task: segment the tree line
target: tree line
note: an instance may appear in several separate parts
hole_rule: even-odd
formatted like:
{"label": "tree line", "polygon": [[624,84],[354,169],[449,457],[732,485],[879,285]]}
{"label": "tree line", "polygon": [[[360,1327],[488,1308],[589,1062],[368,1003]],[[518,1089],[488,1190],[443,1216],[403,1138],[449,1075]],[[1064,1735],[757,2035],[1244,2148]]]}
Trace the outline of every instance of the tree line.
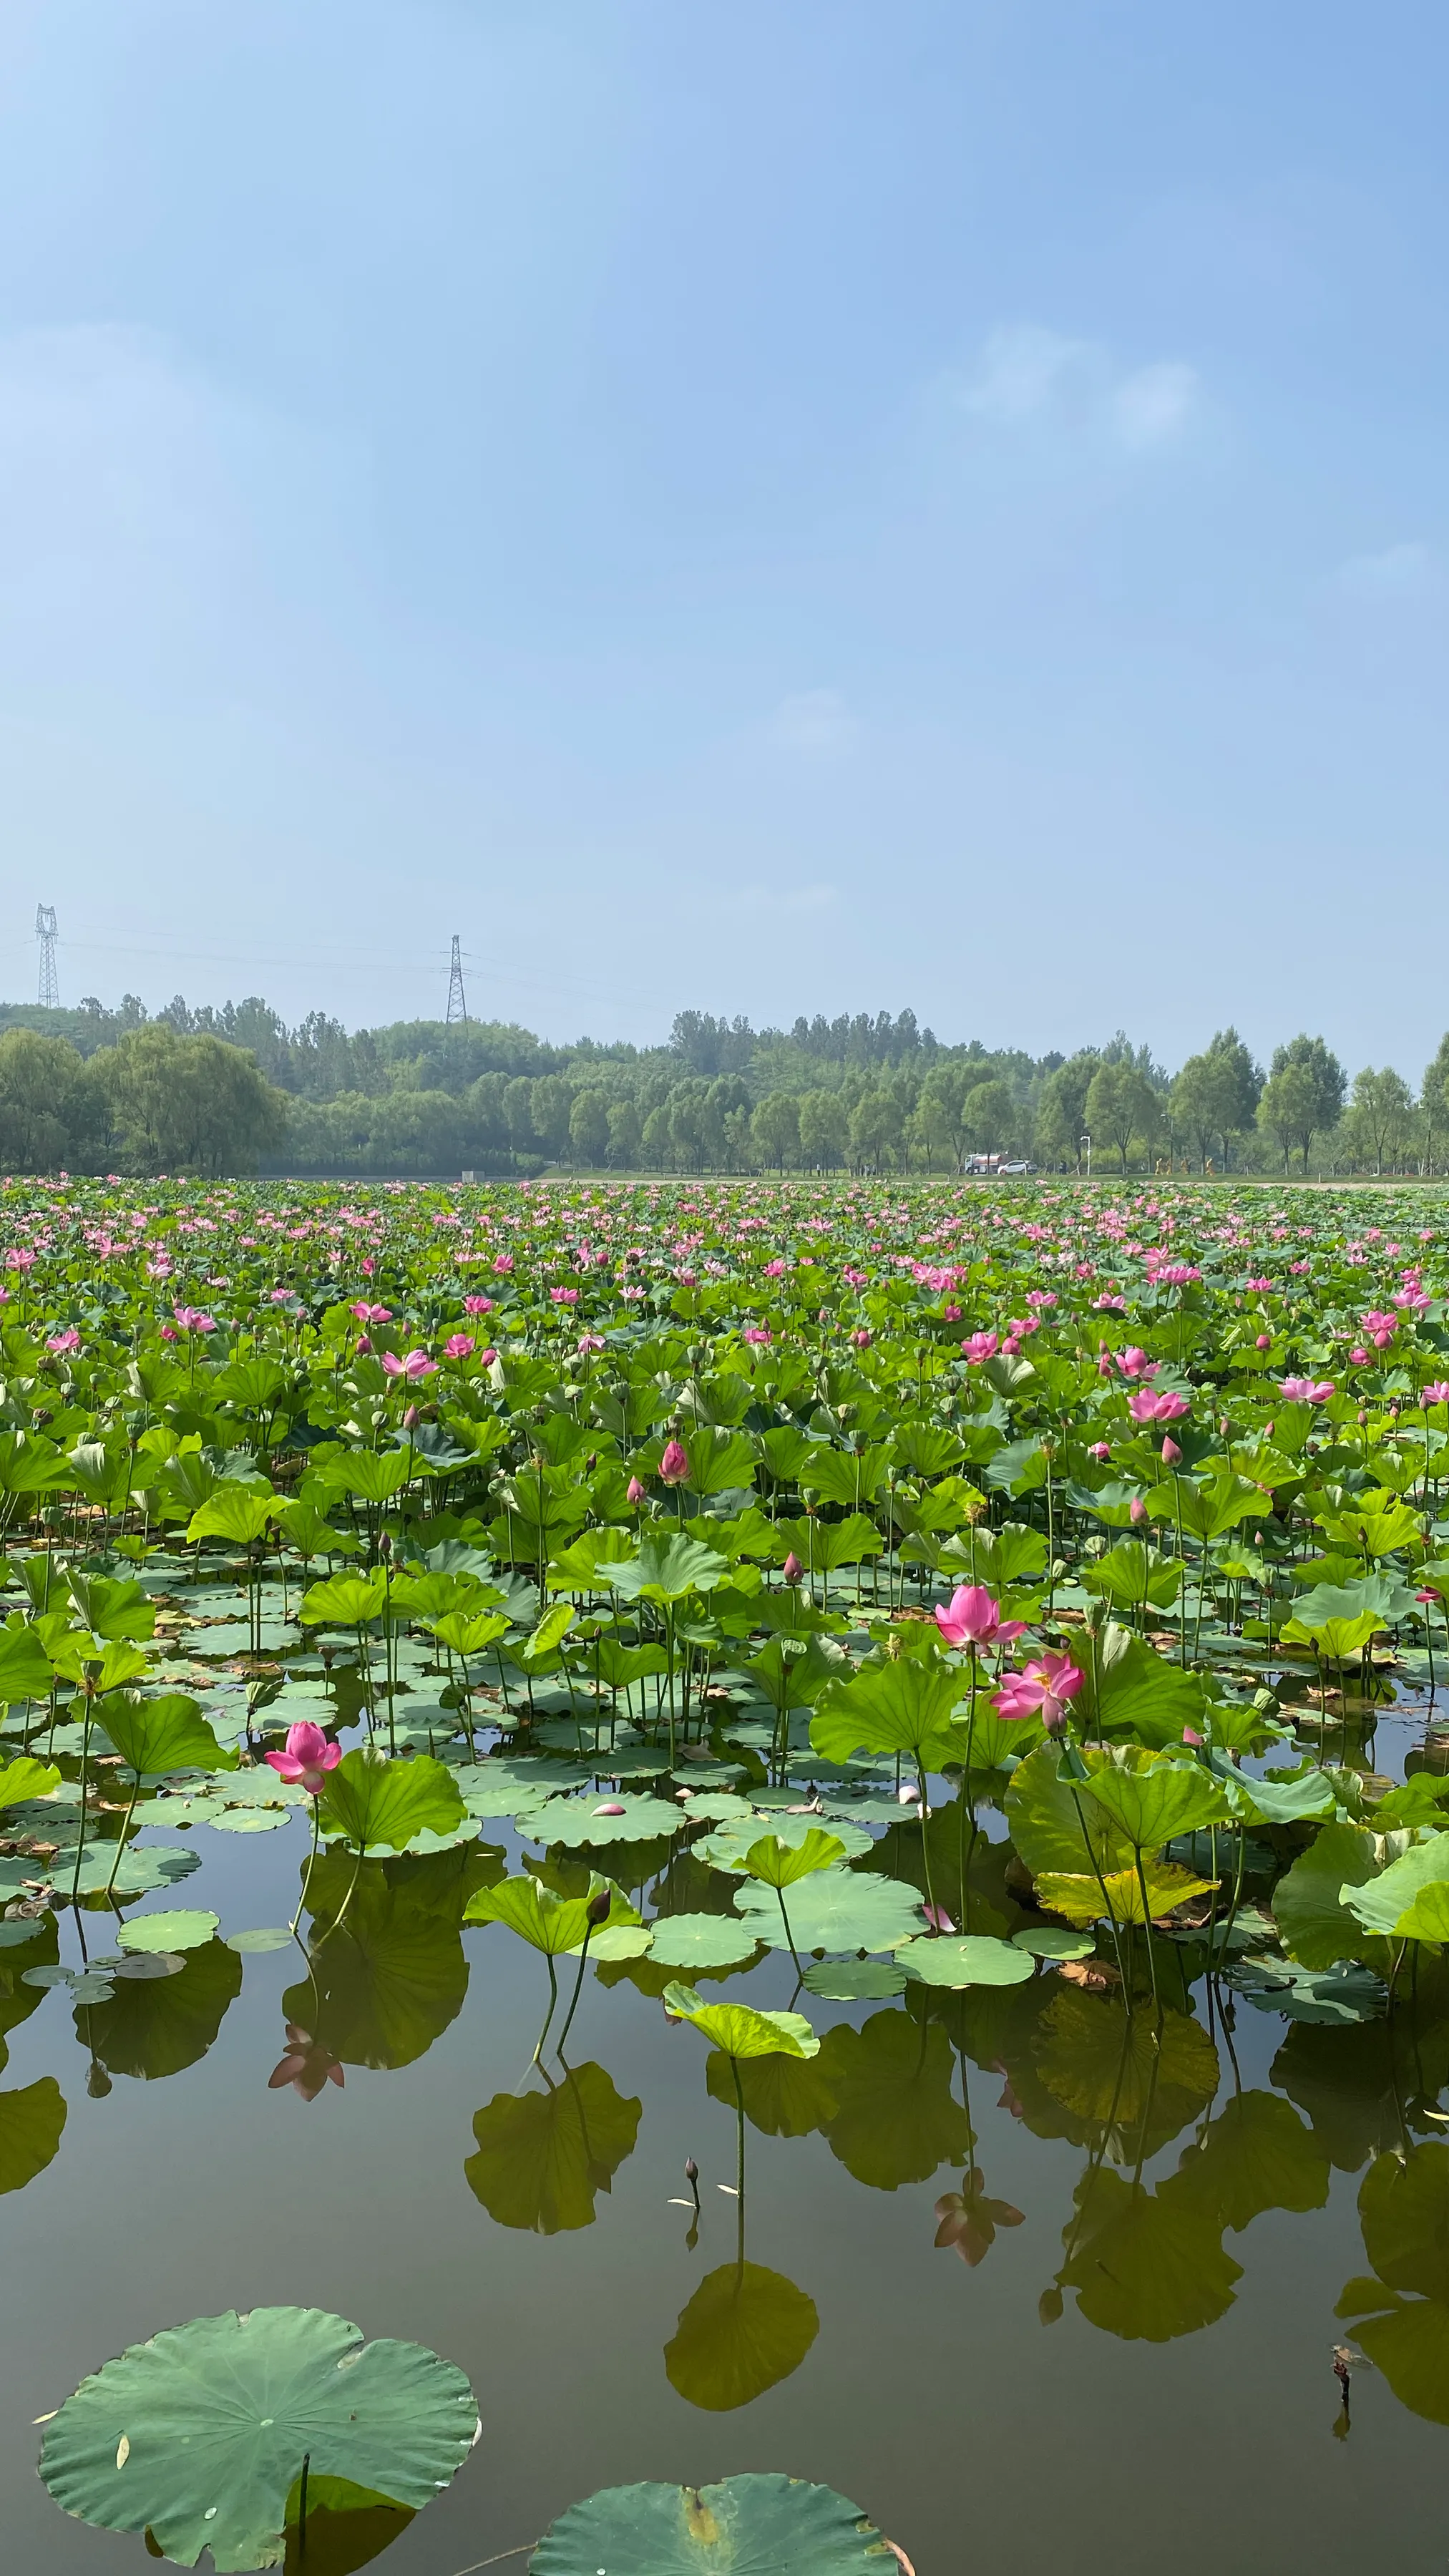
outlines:
{"label": "tree line", "polygon": [[1392,1067],[1349,1074],[1320,1037],[1301,1035],[1278,1046],[1265,1070],[1231,1027],[1171,1074],[1123,1033],[1066,1057],[943,1043],[909,1011],[796,1020],[788,1031],[684,1011],[661,1048],[584,1040],[558,1047],[513,1024],[406,1022],[351,1033],[315,1012],[293,1029],[259,997],[213,1009],[174,1001],[152,1018],[132,995],[113,1013],[92,1000],[65,1014],[0,1006],[0,1161],[10,1171],[237,1172],[361,1175],[535,1174],[551,1166],[626,1172],[876,1171],[965,1173],[986,1157],[1062,1172],[1194,1169],[1206,1172],[1435,1172],[1449,1163],[1449,1036],[1414,1091]]}

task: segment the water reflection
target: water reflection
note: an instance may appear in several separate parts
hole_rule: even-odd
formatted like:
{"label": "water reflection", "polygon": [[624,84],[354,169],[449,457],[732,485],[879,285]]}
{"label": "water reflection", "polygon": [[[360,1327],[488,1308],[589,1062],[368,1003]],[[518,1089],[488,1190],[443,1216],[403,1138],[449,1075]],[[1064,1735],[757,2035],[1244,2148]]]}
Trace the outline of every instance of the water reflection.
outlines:
{"label": "water reflection", "polygon": [[[1435,2423],[1449,2424],[1449,2145],[1435,2141],[1379,2155],[1364,2178],[1358,2202],[1365,2254],[1374,2276],[1350,2280],[1337,2303],[1337,2316],[1354,2320],[1364,2354],[1382,2373],[1400,2402]],[[1343,2431],[1348,2429],[1348,2390],[1344,2384]]]}
{"label": "water reflection", "polygon": [[90,2053],[93,2066],[111,2076],[124,2075],[150,2081],[161,2080],[197,2063],[216,2041],[225,2014],[241,1989],[243,1962],[216,1937],[185,1954],[183,1965],[171,1975],[119,1979],[108,2001],[77,2006],[74,2017],[77,2036]]}
{"label": "water reflection", "polygon": [[484,1883],[472,1847],[419,1858],[366,1862],[342,1913],[354,1867],[348,1855],[329,1855],[317,1865],[310,1892],[312,1918],[308,1976],[287,1989],[282,2001],[286,2017],[339,2062],[376,2069],[396,2069],[418,2060],[457,2016],[467,1992],[469,1969],[461,1938],[461,1915],[472,1885]]}
{"label": "water reflection", "polygon": [[819,2331],[819,2316],[813,2300],[785,2276],[745,2260],[742,2242],[738,2258],[705,2276],[679,2316],[674,2335],[664,2348],[665,2370],[672,2386],[691,2404],[705,2411],[725,2413],[747,2404],[792,2374],[806,2357]]}
{"label": "water reflection", "polygon": [[639,2098],[624,2099],[603,2067],[591,2062],[565,2070],[562,2082],[553,2082],[541,2066],[545,2090],[518,2095],[500,2094],[476,2114],[473,2125],[478,2151],[465,2161],[464,2173],[473,2194],[499,2224],[547,2235],[580,2229],[595,2222],[597,2194],[611,2190],[613,2175],[633,2151],[643,2106]]}

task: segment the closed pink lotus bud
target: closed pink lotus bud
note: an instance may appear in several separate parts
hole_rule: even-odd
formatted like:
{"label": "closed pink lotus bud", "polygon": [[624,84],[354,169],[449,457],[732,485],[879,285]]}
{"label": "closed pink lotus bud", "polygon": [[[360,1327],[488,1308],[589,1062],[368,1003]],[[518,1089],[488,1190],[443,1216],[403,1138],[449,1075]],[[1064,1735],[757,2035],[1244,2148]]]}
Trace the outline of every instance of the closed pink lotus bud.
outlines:
{"label": "closed pink lotus bud", "polygon": [[627,1490],[627,1500],[630,1507],[637,1509],[646,1498],[645,1487],[635,1475],[630,1479]]}
{"label": "closed pink lotus bud", "polygon": [[869,1349],[872,1345],[872,1334],[867,1328],[859,1328],[851,1336],[854,1346],[859,1349]]}
{"label": "closed pink lotus bud", "polygon": [[783,1573],[786,1582],[793,1585],[800,1581],[804,1569],[798,1557],[791,1550],[784,1561]]}
{"label": "closed pink lotus bud", "polygon": [[402,1417],[402,1427],[409,1431],[416,1428],[421,1418],[417,1406],[409,1405],[405,1410]]}
{"label": "closed pink lotus bud", "polygon": [[1256,1339],[1256,1347],[1260,1350],[1265,1350],[1271,1348],[1271,1336],[1261,1333]]}
{"label": "closed pink lotus bud", "polygon": [[690,1474],[690,1464],[687,1452],[680,1440],[672,1437],[666,1445],[659,1462],[659,1473],[662,1481],[671,1488],[687,1484]]}
{"label": "closed pink lotus bud", "polygon": [[587,1909],[587,1919],[591,1929],[597,1929],[607,1922],[611,1908],[612,1890],[605,1888],[600,1890],[590,1899]]}
{"label": "closed pink lotus bud", "polygon": [[1129,1508],[1131,1521],[1135,1524],[1139,1524],[1145,1521],[1147,1517],[1145,1502],[1140,1495],[1134,1495],[1131,1499]]}
{"label": "closed pink lotus bud", "polygon": [[1161,1454],[1165,1464],[1172,1466],[1180,1462],[1182,1455],[1181,1448],[1168,1434],[1163,1440]]}

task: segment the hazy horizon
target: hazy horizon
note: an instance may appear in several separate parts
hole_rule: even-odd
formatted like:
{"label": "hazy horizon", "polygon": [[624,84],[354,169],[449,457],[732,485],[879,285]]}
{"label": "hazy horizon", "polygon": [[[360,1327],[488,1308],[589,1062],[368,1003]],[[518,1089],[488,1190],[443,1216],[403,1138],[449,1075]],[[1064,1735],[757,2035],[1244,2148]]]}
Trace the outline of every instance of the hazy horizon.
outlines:
{"label": "hazy horizon", "polygon": [[311,10],[13,0],[0,31],[0,523],[7,574],[0,596],[0,992],[34,999],[36,902],[59,911],[61,1001],[265,996],[292,1021],[315,1004],[354,1026],[442,1014],[455,930],[476,1017],[657,1044],[682,1007],[753,1019],[909,1007],[944,1040],[1069,1052],[1123,1027],[1173,1065],[1231,1020],[1261,1058],[1299,1029],[1320,1030],[1351,1070],[1389,1060],[1416,1081],[1448,1022],[1433,930],[1446,834],[1443,95],[1449,28],[1424,6],[1225,8],[1195,23],[1124,0],[1102,12],[984,0],[746,0],[725,19],[644,0],[316,0]]}

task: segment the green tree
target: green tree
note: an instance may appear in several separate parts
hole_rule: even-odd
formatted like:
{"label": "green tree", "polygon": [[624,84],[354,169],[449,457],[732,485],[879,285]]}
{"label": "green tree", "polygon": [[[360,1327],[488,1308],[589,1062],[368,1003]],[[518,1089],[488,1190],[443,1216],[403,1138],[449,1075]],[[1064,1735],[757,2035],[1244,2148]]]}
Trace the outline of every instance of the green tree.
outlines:
{"label": "green tree", "polygon": [[598,1088],[586,1088],[575,1095],[569,1114],[569,1138],[572,1158],[576,1163],[592,1167],[600,1166],[607,1156],[610,1142],[609,1102],[606,1094]]}
{"label": "green tree", "polygon": [[977,1083],[966,1095],[963,1105],[963,1120],[969,1141],[977,1152],[1003,1152],[1015,1133],[1018,1111],[1009,1086],[998,1079]]}
{"label": "green tree", "polygon": [[1149,1152],[1161,1124],[1161,1102],[1158,1094],[1135,1062],[1102,1062],[1094,1073],[1085,1104],[1086,1129],[1095,1140],[1104,1138],[1119,1151],[1121,1173],[1125,1176],[1129,1151],[1137,1141]]}
{"label": "green tree", "polygon": [[1174,1123],[1192,1144],[1205,1171],[1211,1148],[1220,1143],[1226,1169],[1234,1139],[1252,1128],[1263,1079],[1235,1028],[1216,1033],[1205,1051],[1186,1060],[1172,1085],[1171,1106]]}
{"label": "green tree", "polygon": [[279,1147],[287,1131],[286,1099],[263,1079],[250,1055],[212,1036],[178,1037],[167,1023],[159,1020],[134,1031],[101,1056],[100,1065],[120,1142],[120,1159],[141,1172],[192,1170],[215,1174],[253,1169],[258,1153]]}
{"label": "green tree", "polygon": [[613,1101],[608,1108],[607,1129],[608,1160],[613,1168],[627,1170],[637,1168],[640,1157],[643,1130],[638,1109],[632,1098],[626,1098]]}
{"label": "green tree", "polygon": [[1347,1075],[1322,1038],[1301,1034],[1275,1050],[1258,1109],[1258,1124],[1281,1146],[1286,1176],[1291,1149],[1301,1148],[1305,1176],[1313,1136],[1333,1129],[1341,1114],[1347,1086]]}
{"label": "green tree", "polygon": [[799,1146],[802,1163],[809,1168],[831,1168],[844,1161],[849,1149],[849,1115],[839,1094],[817,1087],[803,1093],[799,1103]]}
{"label": "green tree", "polygon": [[79,1052],[65,1040],[14,1027],[0,1039],[0,1158],[9,1169],[27,1172],[56,1171],[70,1163],[82,1161],[97,1121],[97,1089]]}
{"label": "green tree", "polygon": [[767,1093],[755,1109],[751,1124],[752,1141],[762,1161],[773,1162],[781,1172],[788,1160],[797,1161],[800,1151],[799,1113],[797,1101],[783,1090]]}
{"label": "green tree", "polygon": [[1351,1141],[1363,1161],[1372,1161],[1376,1175],[1382,1175],[1385,1155],[1394,1157],[1411,1141],[1415,1115],[1412,1093],[1401,1075],[1387,1066],[1380,1071],[1365,1067],[1354,1079],[1350,1106],[1345,1123]]}
{"label": "green tree", "polygon": [[1082,1140],[1086,1129],[1086,1103],[1091,1084],[1101,1061],[1095,1050],[1082,1050],[1062,1065],[1055,1067],[1042,1086],[1037,1109],[1035,1142],[1039,1161],[1046,1165],[1072,1163],[1080,1173]]}
{"label": "green tree", "polygon": [[853,1163],[883,1168],[891,1156],[899,1152],[903,1137],[904,1120],[900,1102],[890,1090],[883,1086],[868,1088],[862,1092],[850,1116],[849,1147]]}

